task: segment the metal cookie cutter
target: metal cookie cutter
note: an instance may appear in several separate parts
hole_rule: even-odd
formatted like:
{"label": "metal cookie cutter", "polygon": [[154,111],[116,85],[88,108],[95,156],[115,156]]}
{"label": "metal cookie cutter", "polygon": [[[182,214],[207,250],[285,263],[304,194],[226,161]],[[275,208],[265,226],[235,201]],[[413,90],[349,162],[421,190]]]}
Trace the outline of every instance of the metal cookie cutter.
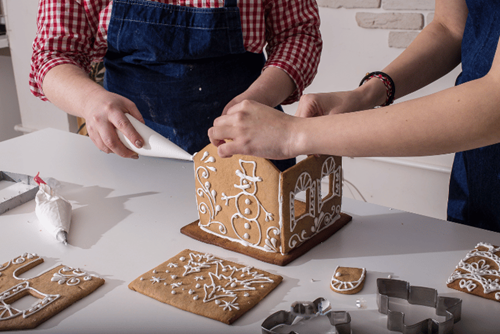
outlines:
{"label": "metal cookie cutter", "polygon": [[[277,334],[276,330],[286,325],[291,326],[295,325],[303,321],[307,321],[318,316],[323,316],[327,317],[331,324],[335,329],[337,334],[351,334],[350,324],[351,320],[349,313],[344,311],[332,311],[331,308],[330,302],[321,297],[311,302],[294,302],[291,306],[290,312],[282,310],[271,315],[261,324],[262,334]],[[290,334],[299,334],[296,332],[291,330]]]}
{"label": "metal cookie cutter", "polygon": [[[437,290],[431,288],[415,286],[411,286],[407,281],[379,278],[377,280],[378,292],[377,301],[380,313],[388,315],[387,328],[392,331],[397,331],[406,334],[452,334],[454,323],[458,322],[461,318],[461,312],[462,300],[458,298],[446,297],[438,296]],[[436,309],[436,315],[447,317],[445,321],[439,322],[430,318],[411,325],[404,324],[404,312],[390,311],[389,304],[389,297],[404,299],[412,304],[432,307]]]}
{"label": "metal cookie cutter", "polygon": [[[21,190],[16,190],[14,195],[8,193],[7,197],[0,195],[0,214],[1,214],[20,205],[30,201],[34,199],[39,188],[38,184],[34,180],[34,178],[28,175],[12,173],[3,171],[0,171],[0,181],[7,181],[17,183],[12,186],[23,186]],[[7,187],[4,191],[9,189],[11,187]]]}

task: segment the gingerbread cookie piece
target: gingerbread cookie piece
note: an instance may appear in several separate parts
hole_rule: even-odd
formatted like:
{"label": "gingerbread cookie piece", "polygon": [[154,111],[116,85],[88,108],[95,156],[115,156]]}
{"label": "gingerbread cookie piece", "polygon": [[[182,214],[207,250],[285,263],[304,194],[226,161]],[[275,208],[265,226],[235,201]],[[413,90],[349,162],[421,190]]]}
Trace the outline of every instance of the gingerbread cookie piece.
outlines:
{"label": "gingerbread cookie piece", "polygon": [[282,281],[282,277],[257,269],[217,258],[212,255],[186,249],[157,267],[145,273],[129,284],[129,288],[140,293],[176,307],[180,309],[230,324],[253,307],[275,288]]}
{"label": "gingerbread cookie piece", "polygon": [[332,276],[331,282],[330,286],[332,290],[338,293],[347,294],[354,294],[358,292],[363,288],[366,275],[366,268],[359,268],[343,267],[337,266]]}
{"label": "gingerbread cookie piece", "polygon": [[460,261],[455,270],[447,280],[447,286],[454,289],[467,293],[473,294],[481,297],[497,301],[500,301],[500,247],[481,242]]}
{"label": "gingerbread cookie piece", "polygon": [[[81,270],[61,265],[32,278],[21,278],[17,276],[44,262],[43,259],[35,254],[26,253],[0,266],[0,330],[17,330],[34,328],[75,302],[91,293],[104,283],[104,279],[95,275],[86,273]],[[27,295],[40,299],[37,303],[26,309],[15,308],[11,304]]]}

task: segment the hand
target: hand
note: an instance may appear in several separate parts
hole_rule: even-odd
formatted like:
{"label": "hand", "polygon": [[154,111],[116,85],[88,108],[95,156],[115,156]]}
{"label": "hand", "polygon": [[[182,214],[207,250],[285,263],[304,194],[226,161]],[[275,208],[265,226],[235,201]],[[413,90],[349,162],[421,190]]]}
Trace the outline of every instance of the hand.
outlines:
{"label": "hand", "polygon": [[102,89],[95,89],[85,103],[83,114],[86,121],[86,125],[89,136],[96,146],[102,151],[106,153],[114,153],[122,157],[129,158],[138,158],[138,154],[130,150],[121,142],[116,132],[117,129],[123,133],[136,147],[141,148],[144,144],[144,140],[135,129],[127,118],[123,113],[129,113],[137,119],[144,123],[142,116],[133,102],[126,98]]}
{"label": "hand", "polygon": [[209,129],[208,134],[211,141],[214,145],[218,147],[218,155],[224,158],[229,157],[235,154],[240,154],[258,156],[271,159],[282,159],[291,158],[296,156],[292,151],[294,136],[293,126],[298,119],[272,108],[251,100],[245,100],[228,109],[227,114],[214,119],[214,127]]}
{"label": "hand", "polygon": [[301,97],[295,116],[305,118],[344,113],[362,110],[368,108],[362,100],[360,94],[356,91],[346,91],[344,92],[321,93],[315,94],[306,94]]}
{"label": "hand", "polygon": [[247,99],[256,101],[257,100],[250,98],[252,97],[246,98],[245,95],[246,92],[243,93],[235,97],[227,104],[223,110],[222,115],[226,115],[227,114],[229,109],[241,102]]}

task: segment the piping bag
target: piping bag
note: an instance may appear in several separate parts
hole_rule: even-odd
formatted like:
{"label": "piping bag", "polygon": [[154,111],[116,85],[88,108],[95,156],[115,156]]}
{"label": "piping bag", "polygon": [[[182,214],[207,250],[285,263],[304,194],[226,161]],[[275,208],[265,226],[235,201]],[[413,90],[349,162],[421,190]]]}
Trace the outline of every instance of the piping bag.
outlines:
{"label": "piping bag", "polygon": [[131,150],[141,155],[154,157],[169,158],[192,161],[193,160],[193,156],[166,138],[139,121],[128,113],[125,114],[130,121],[137,132],[141,135],[145,142],[143,148],[138,148],[134,145],[118,130],[117,131],[118,136],[125,146]]}
{"label": "piping bag", "polygon": [[39,173],[34,177],[34,181],[40,186],[35,198],[36,205],[35,212],[42,226],[59,241],[66,245],[67,245],[67,236],[70,228],[72,208],[71,204],[65,199],[57,195],[55,191],[40,178]]}

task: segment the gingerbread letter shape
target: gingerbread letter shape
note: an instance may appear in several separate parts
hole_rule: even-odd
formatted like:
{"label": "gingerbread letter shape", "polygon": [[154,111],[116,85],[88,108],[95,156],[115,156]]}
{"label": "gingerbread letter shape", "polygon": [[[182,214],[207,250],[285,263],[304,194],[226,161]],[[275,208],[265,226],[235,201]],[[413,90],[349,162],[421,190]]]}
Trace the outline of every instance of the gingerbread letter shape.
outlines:
{"label": "gingerbread letter shape", "polygon": [[[82,270],[60,265],[32,278],[22,278],[18,276],[44,262],[42,258],[35,254],[26,253],[9,261],[0,266],[0,330],[17,330],[34,328],[75,302],[91,293],[104,283],[104,279],[92,274],[88,274]],[[11,306],[14,302],[28,295],[38,298],[38,302],[27,309],[21,309]]]}

